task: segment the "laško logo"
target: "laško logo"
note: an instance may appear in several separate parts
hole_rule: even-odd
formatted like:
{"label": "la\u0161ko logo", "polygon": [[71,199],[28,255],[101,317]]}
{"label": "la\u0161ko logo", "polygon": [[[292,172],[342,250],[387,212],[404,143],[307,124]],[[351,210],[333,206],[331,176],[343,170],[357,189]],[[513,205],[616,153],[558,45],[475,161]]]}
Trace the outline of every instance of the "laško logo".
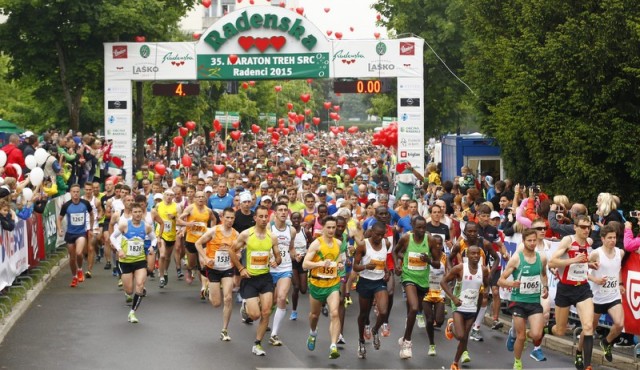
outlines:
{"label": "la\u0161ko logo", "polygon": [[128,52],[127,45],[113,45],[112,48],[112,55],[113,59],[127,59],[128,57]]}
{"label": "la\u0161ko logo", "polygon": [[413,42],[400,42],[400,55],[407,56],[411,56],[415,55],[415,43]]}

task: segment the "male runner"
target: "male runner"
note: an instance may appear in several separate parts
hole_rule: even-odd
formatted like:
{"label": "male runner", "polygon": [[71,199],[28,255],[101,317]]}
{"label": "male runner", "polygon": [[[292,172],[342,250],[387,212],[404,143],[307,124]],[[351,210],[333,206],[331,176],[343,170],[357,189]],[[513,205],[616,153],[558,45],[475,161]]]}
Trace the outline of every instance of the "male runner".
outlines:
{"label": "male runner", "polygon": [[[160,288],[164,288],[168,283],[168,271],[174,246],[177,238],[176,229],[176,220],[180,211],[179,206],[173,201],[174,193],[172,189],[166,189],[163,194],[163,200],[157,204],[155,210],[162,220],[164,227],[162,234],[159,234],[159,227],[156,230],[157,235],[160,235],[160,264],[159,269],[160,279],[159,284]],[[180,266],[176,266],[178,269]]]}
{"label": "male runner", "polygon": [[443,245],[446,243],[440,235],[432,235],[434,242],[434,256],[440,254],[440,268],[432,267],[429,270],[429,289],[423,300],[422,306],[426,322],[426,329],[430,344],[428,352],[428,356],[436,356],[436,349],[434,331],[435,327],[440,328],[444,322],[445,314],[444,293],[440,287],[440,283],[448,271],[446,264],[446,256]]}
{"label": "male runner", "polygon": [[92,270],[95,263],[99,236],[100,236],[100,230],[98,221],[102,216],[102,211],[99,200],[93,193],[93,182],[86,182],[84,185],[84,194],[83,199],[87,200],[91,204],[93,211],[87,214],[87,226],[89,229],[89,218],[93,219],[93,226],[87,234],[87,243],[88,247],[86,248],[87,270],[84,274],[86,278],[92,278]]}
{"label": "male runner", "polygon": [[[209,229],[195,242],[195,246],[204,267],[206,273],[204,274],[208,279],[212,287],[209,290],[209,299],[213,307],[219,307],[221,304],[220,288],[222,287],[222,299],[224,303],[223,310],[223,326],[220,335],[221,341],[230,341],[231,339],[228,333],[228,327],[232,310],[233,268],[230,255],[233,254],[233,247],[238,237],[239,233],[232,228],[235,218],[235,211],[231,208],[226,208],[223,212],[221,225],[216,225]],[[206,243],[206,250],[202,245]]]}
{"label": "male runner", "polygon": [[[522,370],[521,356],[527,336],[526,323],[529,322],[529,328],[528,335],[535,343],[542,338],[544,325],[543,309],[540,303],[542,298],[548,297],[548,288],[546,256],[536,251],[537,237],[535,229],[527,229],[522,233],[524,249],[512,256],[507,264],[498,281],[498,285],[502,287],[511,288],[511,302],[509,306],[512,312],[514,325],[509,331],[507,339],[507,349],[514,352],[514,362],[513,369]],[[513,276],[513,281],[507,281],[508,276]]]}
{"label": "male runner", "polygon": [[[242,279],[240,288],[240,292],[244,300],[242,313],[254,321],[260,318],[252,353],[258,356],[266,355],[261,343],[268,326],[273,300],[274,285],[269,268],[270,255],[274,256],[276,264],[280,264],[282,259],[278,247],[278,240],[267,230],[268,218],[268,210],[263,206],[257,206],[255,213],[255,226],[241,232],[234,246],[233,253],[229,253],[233,265],[238,269]],[[246,246],[246,267],[241,264],[237,254]]]}
{"label": "male runner", "polygon": [[298,315],[297,312],[299,294],[306,294],[308,286],[307,285],[307,271],[302,266],[302,262],[309,246],[309,237],[306,231],[302,226],[302,222],[303,218],[301,213],[292,213],[290,217],[292,225],[296,232],[294,240],[295,257],[292,260],[292,268],[293,272],[292,281],[293,286],[292,299],[292,311],[290,316],[290,320],[297,320]]}
{"label": "male runner", "polygon": [[[76,287],[78,283],[84,281],[84,277],[82,269],[83,262],[84,250],[87,244],[87,232],[93,229],[94,218],[89,218],[89,228],[86,221],[87,214],[92,214],[93,208],[87,200],[81,199],[80,192],[81,189],[79,184],[73,184],[70,188],[71,199],[62,205],[57,221],[57,227],[59,236],[64,238],[67,245],[69,256],[69,264],[72,275],[71,287]],[[67,225],[66,234],[62,223],[66,216]]]}
{"label": "male runner", "polygon": [[340,303],[340,278],[337,271],[344,268],[344,258],[340,251],[340,240],[335,238],[336,224],[336,219],[330,215],[323,219],[322,235],[311,244],[303,261],[303,268],[310,271],[309,279],[310,309],[309,319],[310,323],[310,332],[307,342],[307,348],[312,352],[315,348],[317,333],[317,324],[323,302],[327,304],[330,312],[330,325],[329,329],[331,338],[330,353],[330,359],[337,359],[340,355],[336,345],[340,332],[339,307]]}

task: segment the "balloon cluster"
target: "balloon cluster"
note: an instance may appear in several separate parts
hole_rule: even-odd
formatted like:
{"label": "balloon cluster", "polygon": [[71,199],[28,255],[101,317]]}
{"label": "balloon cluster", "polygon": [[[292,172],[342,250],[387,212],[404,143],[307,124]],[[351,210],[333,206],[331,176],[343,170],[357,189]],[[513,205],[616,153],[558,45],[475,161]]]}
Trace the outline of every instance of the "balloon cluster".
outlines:
{"label": "balloon cluster", "polygon": [[398,128],[396,122],[392,122],[390,125],[384,128],[380,131],[373,134],[372,145],[381,145],[388,148],[393,147],[397,148],[398,144]]}

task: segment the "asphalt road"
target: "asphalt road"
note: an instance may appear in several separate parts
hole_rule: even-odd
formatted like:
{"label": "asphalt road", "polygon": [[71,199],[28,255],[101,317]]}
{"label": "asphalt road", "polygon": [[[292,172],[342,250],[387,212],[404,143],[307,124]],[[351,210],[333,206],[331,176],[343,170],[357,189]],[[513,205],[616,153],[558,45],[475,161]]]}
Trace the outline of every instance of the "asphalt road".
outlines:
{"label": "asphalt road", "polygon": [[[367,359],[357,359],[357,295],[354,291],[354,304],[348,308],[344,333],[347,343],[341,350],[341,357],[335,361],[328,358],[328,319],[321,316],[316,350],[312,353],[305,348],[308,331],[308,296],[302,296],[298,321],[289,321],[289,309],[279,336],[284,343],[282,347],[271,347],[266,336],[263,345],[267,353],[265,357],[254,356],[251,351],[256,328],[242,323],[235,303],[229,330],[232,342],[221,342],[219,338],[222,311],[199,299],[199,283],[189,286],[183,281],[177,281],[172,270],[167,288],[159,289],[157,279],[147,282],[148,295],[143,301],[137,315],[141,323],[133,324],[127,322],[128,307],[126,306],[122,290],[117,287],[115,278],[98,264],[93,277],[74,289],[67,286],[70,281],[68,267],[63,268],[16,324],[0,346],[0,369],[173,369],[188,368],[239,369],[296,369],[300,368],[357,369],[449,369],[457,342],[445,340],[443,332],[436,332],[437,356],[427,357],[428,340],[424,329],[415,328],[413,338],[413,359],[400,360],[397,341],[404,326],[405,312],[401,293],[396,295],[390,322],[391,336],[382,339],[382,347],[378,352],[367,342]],[[485,342],[470,342],[469,349],[472,361],[462,368],[493,369],[512,369],[513,357],[505,348],[505,334],[484,327],[482,331],[485,338]],[[528,356],[532,344],[528,344],[523,355],[524,368],[574,369],[572,358],[546,349],[547,361],[538,363]]]}

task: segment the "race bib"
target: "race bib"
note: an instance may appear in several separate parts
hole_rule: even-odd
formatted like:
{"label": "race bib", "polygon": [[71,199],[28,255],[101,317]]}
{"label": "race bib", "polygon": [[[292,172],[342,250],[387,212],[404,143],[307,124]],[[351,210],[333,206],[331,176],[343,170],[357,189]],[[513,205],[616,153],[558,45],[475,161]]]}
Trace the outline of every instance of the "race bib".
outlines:
{"label": "race bib", "polygon": [[230,257],[228,251],[217,250],[214,259],[214,269],[217,270],[222,271],[227,270],[231,268],[231,264]]}
{"label": "race bib", "polygon": [[576,263],[568,266],[567,280],[577,282],[581,282],[587,280],[588,267],[588,263]]}
{"label": "race bib", "polygon": [[541,284],[540,275],[533,276],[520,276],[520,283],[519,290],[520,294],[541,294]]}
{"label": "race bib", "polygon": [[206,229],[206,224],[201,222],[197,222],[194,226],[191,226],[190,231],[191,234],[195,236],[201,236],[205,233]]}
{"label": "race bib", "polygon": [[371,260],[370,262],[374,263],[375,267],[374,271],[375,270],[380,271],[385,269],[386,264],[386,260],[382,260],[372,259]]}
{"label": "race bib", "polygon": [[442,280],[444,275],[444,271],[442,270],[438,270],[434,271],[432,268],[430,275],[429,282],[429,289],[432,290],[437,290],[437,291],[441,290],[441,288],[440,284]]}
{"label": "race bib", "polygon": [[298,243],[300,244],[295,244],[295,246],[294,247],[297,255],[302,256],[300,255],[305,255],[307,250],[306,247],[306,243]]}
{"label": "race bib", "polygon": [[171,221],[163,220],[164,228],[164,233],[170,232],[172,230],[173,226],[173,222]]}
{"label": "race bib", "polygon": [[412,252],[408,252],[408,267],[407,265],[408,270],[419,271],[426,270],[427,262],[421,260],[422,253]]}
{"label": "race bib", "polygon": [[317,268],[317,272],[316,277],[323,279],[333,279],[337,277],[337,262],[331,262],[329,266],[327,267],[325,266]]}
{"label": "race bib", "polygon": [[475,307],[477,305],[479,294],[479,290],[475,289],[468,289],[463,291],[462,291],[460,295],[460,299],[462,302],[462,306],[470,307],[471,306]]}
{"label": "race bib", "polygon": [[255,270],[259,270],[268,268],[269,258],[269,252],[263,251],[254,251],[250,253],[249,264],[249,268]]}
{"label": "race bib", "polygon": [[601,286],[600,287],[600,293],[603,295],[611,295],[616,294],[619,288],[618,287],[618,281],[617,277],[607,277],[605,283]]}
{"label": "race bib", "polygon": [[[279,250],[281,258],[281,264],[286,264],[291,262],[291,257],[289,251],[289,247],[287,246],[285,250],[284,248]],[[280,245],[279,248],[281,247]]]}
{"label": "race bib", "polygon": [[126,255],[132,257],[137,257],[141,255],[143,253],[144,249],[144,242],[141,240],[135,239],[137,240],[129,240],[128,243],[128,247]]}
{"label": "race bib", "polygon": [[75,214],[70,214],[70,222],[72,226],[81,226],[85,225],[86,221],[85,220],[85,214],[83,213],[73,213]]}

